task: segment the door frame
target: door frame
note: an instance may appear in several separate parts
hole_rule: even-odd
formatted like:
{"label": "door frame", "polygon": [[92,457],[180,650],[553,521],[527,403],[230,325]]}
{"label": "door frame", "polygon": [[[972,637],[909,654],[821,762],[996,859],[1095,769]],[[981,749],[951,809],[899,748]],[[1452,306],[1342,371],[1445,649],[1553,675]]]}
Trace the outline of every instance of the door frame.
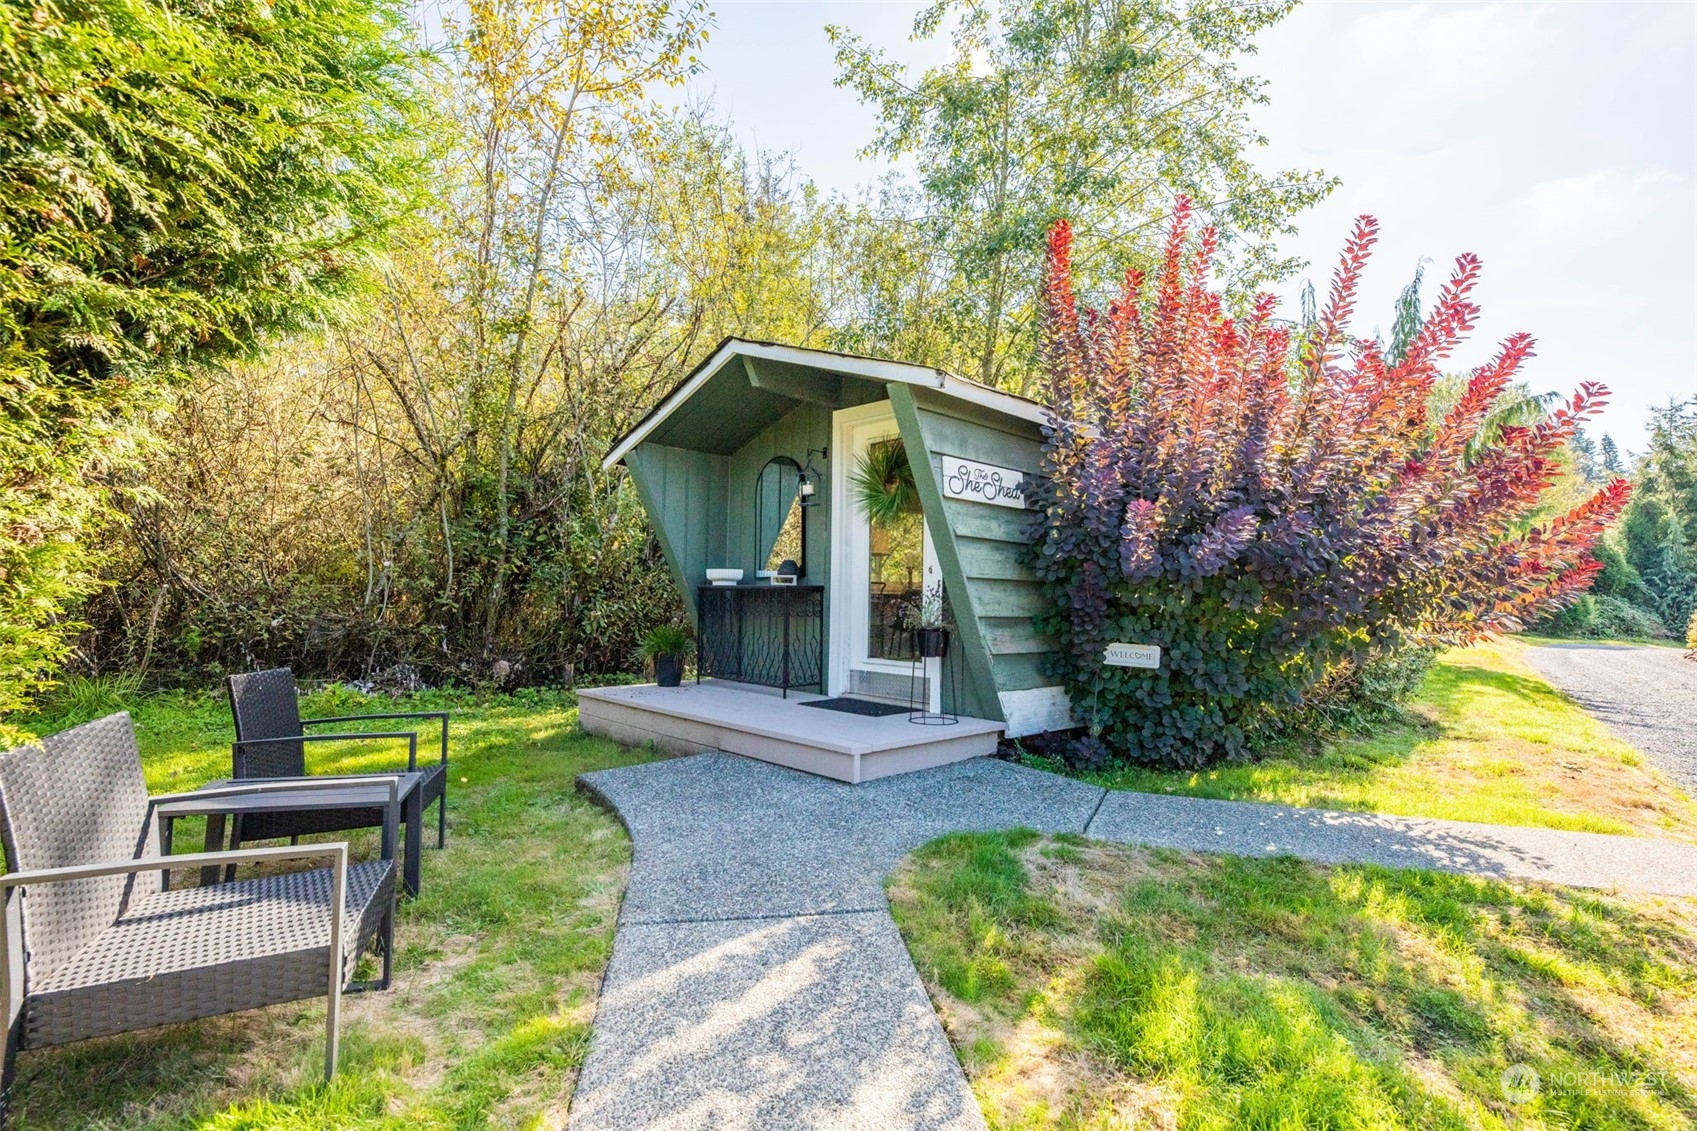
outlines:
{"label": "door frame", "polygon": [[[829,667],[827,695],[843,695],[850,690],[853,669],[909,676],[915,672],[913,662],[877,659],[867,656],[869,561],[870,548],[868,523],[849,490],[853,470],[861,450],[872,441],[901,437],[893,406],[887,399],[835,411],[832,418],[832,451],[838,455],[830,460],[832,512]],[[928,522],[923,522],[923,586],[928,587],[940,579],[940,569]]]}

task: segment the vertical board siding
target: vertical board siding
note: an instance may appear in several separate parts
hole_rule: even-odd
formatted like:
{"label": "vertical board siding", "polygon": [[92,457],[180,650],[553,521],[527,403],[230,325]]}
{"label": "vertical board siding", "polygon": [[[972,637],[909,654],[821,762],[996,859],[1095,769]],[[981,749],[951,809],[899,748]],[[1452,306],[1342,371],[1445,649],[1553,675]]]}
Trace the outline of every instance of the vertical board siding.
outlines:
{"label": "vertical board siding", "polygon": [[[775,420],[727,459],[727,505],[726,566],[744,569],[751,580],[754,571],[764,567],[764,555],[771,547],[757,547],[756,501],[758,477],[771,458],[785,455],[805,469],[810,449],[828,449],[831,429],[831,408],[804,402]],[[805,564],[807,580],[821,584],[827,575],[830,516],[826,470],[823,460],[815,456],[814,468],[821,473],[821,504],[807,509],[806,518],[809,558]]]}
{"label": "vertical board siding", "polygon": [[[749,580],[765,563],[757,554],[755,501],[758,475],[772,457],[784,454],[805,468],[809,449],[828,449],[831,431],[830,407],[789,401],[790,407],[734,453],[721,455],[643,442],[624,459],[691,619],[696,619],[696,587],[704,582],[707,567],[743,568]],[[821,476],[820,504],[806,510],[808,560],[805,571],[809,582],[829,585],[831,515],[828,466],[823,458],[815,457],[814,466]]]}
{"label": "vertical board siding", "polygon": [[694,584],[704,577],[704,570],[724,555],[726,500],[726,457],[645,442],[626,455],[626,463],[640,498],[654,526],[659,544],[692,619],[695,614]]}

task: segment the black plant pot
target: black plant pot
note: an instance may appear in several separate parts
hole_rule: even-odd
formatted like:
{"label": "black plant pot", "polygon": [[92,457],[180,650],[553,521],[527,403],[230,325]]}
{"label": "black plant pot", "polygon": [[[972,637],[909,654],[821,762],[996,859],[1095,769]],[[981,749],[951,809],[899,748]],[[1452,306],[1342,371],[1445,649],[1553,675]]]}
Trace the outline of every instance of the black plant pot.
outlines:
{"label": "black plant pot", "polygon": [[922,658],[929,659],[946,657],[949,644],[949,629],[942,627],[919,628],[915,633],[917,650]]}
{"label": "black plant pot", "polygon": [[658,654],[653,657],[656,682],[661,687],[679,687],[683,672],[683,662],[680,656],[669,654]]}

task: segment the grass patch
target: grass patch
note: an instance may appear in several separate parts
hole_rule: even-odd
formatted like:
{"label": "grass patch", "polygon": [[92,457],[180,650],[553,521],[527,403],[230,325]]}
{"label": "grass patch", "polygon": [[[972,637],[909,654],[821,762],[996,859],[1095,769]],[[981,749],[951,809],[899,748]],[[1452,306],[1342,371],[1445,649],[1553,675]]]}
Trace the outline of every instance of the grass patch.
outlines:
{"label": "grass patch", "polygon": [[1130,767],[1080,776],[1109,788],[1603,833],[1645,835],[1697,841],[1697,806],[1670,780],[1646,764],[1640,754],[1536,675],[1525,662],[1520,641],[1506,639],[1453,651],[1440,658],[1409,707],[1407,719],[1327,741],[1316,752],[1281,748],[1256,761],[1227,764],[1202,771],[1169,771]]}
{"label": "grass patch", "polygon": [[[1050,1128],[1685,1128],[1697,1121],[1697,904],[1366,866],[1318,867],[1293,860],[1203,856],[1012,833],[950,836],[918,850],[890,881],[892,908],[993,1129]],[[1504,1092],[1504,1072],[1519,1063],[1540,1074],[1538,1095],[1517,1104]]]}
{"label": "grass patch", "polygon": [[[341,1071],[328,1088],[321,1083],[323,1002],[309,1001],[22,1055],[15,1111],[17,1128],[147,1129],[447,1129],[562,1125],[575,1076],[587,1049],[589,1026],[629,861],[629,840],[613,816],[575,791],[576,774],[653,756],[582,734],[570,695],[540,693],[491,699],[437,692],[392,702],[335,690],[308,697],[302,712],[310,716],[388,709],[452,709],[448,849],[424,851],[421,897],[399,905],[395,983],[389,992],[345,997]],[[43,734],[126,705],[134,715],[150,790],[184,790],[229,774],[230,715],[223,700],[174,692],[128,699],[83,689],[49,716],[11,721]],[[316,772],[363,772],[404,765],[404,744],[313,750],[309,766]],[[198,851],[202,830],[187,820],[179,825],[177,850]],[[356,855],[370,857],[376,838],[355,836]],[[434,750],[421,732],[421,759]],[[434,845],[434,810],[424,840]]]}

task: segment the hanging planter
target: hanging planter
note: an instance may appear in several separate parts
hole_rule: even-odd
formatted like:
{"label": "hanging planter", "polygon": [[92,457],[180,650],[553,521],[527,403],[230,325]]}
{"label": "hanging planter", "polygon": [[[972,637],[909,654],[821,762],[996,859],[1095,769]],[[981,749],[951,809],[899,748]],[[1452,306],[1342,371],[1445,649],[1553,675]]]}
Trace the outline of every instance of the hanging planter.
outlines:
{"label": "hanging planter", "polygon": [[902,516],[920,512],[921,504],[913,472],[901,440],[872,444],[857,461],[851,479],[853,491],[869,521],[876,526],[893,526]]}
{"label": "hanging planter", "polygon": [[940,581],[921,592],[918,606],[913,611],[916,617],[913,632],[915,648],[921,659],[940,659],[946,657],[948,651],[950,631],[947,621],[947,609],[942,585]]}
{"label": "hanging planter", "polygon": [[939,659],[947,656],[949,643],[949,630],[944,626],[918,628],[915,632],[916,646],[919,656],[924,659]]}

